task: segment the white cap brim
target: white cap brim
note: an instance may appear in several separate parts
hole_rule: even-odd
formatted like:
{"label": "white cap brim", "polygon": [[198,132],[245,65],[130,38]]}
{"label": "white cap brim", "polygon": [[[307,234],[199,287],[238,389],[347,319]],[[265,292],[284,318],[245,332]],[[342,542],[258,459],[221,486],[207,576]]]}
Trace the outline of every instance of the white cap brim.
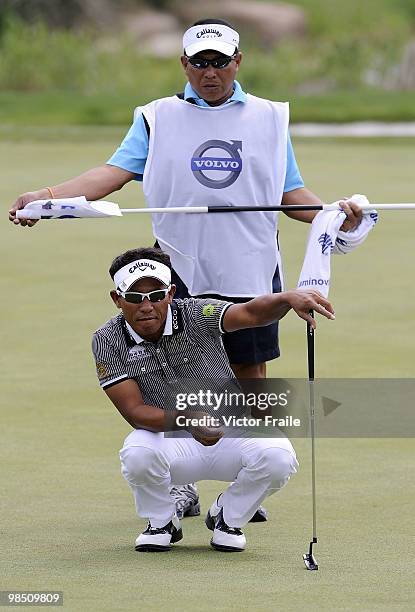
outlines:
{"label": "white cap brim", "polygon": [[212,50],[217,51],[227,56],[232,56],[235,52],[237,47],[233,45],[221,41],[209,39],[211,40],[202,40],[188,46],[185,50],[185,54],[190,57],[202,51],[208,50]]}

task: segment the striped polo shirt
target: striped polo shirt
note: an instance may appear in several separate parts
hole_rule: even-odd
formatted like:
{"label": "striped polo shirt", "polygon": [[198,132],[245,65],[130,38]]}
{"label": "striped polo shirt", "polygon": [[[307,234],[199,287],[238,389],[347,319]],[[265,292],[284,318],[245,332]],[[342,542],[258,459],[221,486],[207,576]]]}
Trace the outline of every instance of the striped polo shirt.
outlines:
{"label": "striped polo shirt", "polygon": [[157,342],[146,341],[134,333],[121,314],[112,318],[95,332],[93,336],[92,347],[100,386],[104,389],[128,379],[136,380],[146,404],[166,407],[166,392],[186,381],[197,381],[209,379],[236,380],[222,342],[222,322],[224,314],[231,303],[213,299],[191,299],[173,300],[171,307],[171,326],[166,325],[165,332]]}

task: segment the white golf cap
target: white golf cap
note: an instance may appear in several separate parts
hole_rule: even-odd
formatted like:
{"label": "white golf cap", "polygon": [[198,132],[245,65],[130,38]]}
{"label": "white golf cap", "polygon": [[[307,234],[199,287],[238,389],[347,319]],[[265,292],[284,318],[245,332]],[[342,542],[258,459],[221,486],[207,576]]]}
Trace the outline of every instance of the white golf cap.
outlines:
{"label": "white golf cap", "polygon": [[165,286],[170,286],[171,282],[171,269],[163,263],[157,261],[146,259],[141,259],[132,262],[123,267],[115,273],[114,278],[115,287],[123,292],[127,291],[134,283],[143,278],[153,278],[162,282]]}
{"label": "white golf cap", "polygon": [[183,47],[186,55],[190,57],[204,50],[214,50],[231,57],[239,46],[239,34],[234,30],[227,26],[219,24],[205,24],[203,25],[193,26],[184,33],[183,40]]}

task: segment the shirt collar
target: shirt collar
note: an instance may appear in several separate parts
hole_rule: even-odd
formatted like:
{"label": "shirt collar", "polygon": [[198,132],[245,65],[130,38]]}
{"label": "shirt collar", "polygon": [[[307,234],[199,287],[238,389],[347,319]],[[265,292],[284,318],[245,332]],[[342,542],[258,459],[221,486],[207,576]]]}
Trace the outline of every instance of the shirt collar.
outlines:
{"label": "shirt collar", "polygon": [[[234,80],[234,94],[223,104],[227,104],[231,102],[238,102],[247,103],[247,94],[243,91],[241,86],[238,81]],[[184,94],[184,99],[187,100],[191,98],[195,101],[196,105],[208,107],[209,105],[204,99],[200,98],[196,92],[194,91],[189,82],[185,85]]]}
{"label": "shirt collar", "polygon": [[[173,334],[172,317],[172,312],[170,306],[167,311],[167,315],[165,323],[164,331],[163,332],[163,336],[170,336]],[[140,344],[146,340],[135,332],[133,328],[129,324],[126,320],[125,322],[126,327],[130,335],[136,343],[136,344]]]}

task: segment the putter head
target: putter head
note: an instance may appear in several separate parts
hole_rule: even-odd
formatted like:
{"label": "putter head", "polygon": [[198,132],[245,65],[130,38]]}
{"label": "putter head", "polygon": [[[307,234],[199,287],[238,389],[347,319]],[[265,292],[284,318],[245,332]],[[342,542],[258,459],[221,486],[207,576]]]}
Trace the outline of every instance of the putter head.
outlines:
{"label": "putter head", "polygon": [[318,570],[318,565],[314,556],[312,553],[307,553],[303,554],[303,559],[307,570]]}

